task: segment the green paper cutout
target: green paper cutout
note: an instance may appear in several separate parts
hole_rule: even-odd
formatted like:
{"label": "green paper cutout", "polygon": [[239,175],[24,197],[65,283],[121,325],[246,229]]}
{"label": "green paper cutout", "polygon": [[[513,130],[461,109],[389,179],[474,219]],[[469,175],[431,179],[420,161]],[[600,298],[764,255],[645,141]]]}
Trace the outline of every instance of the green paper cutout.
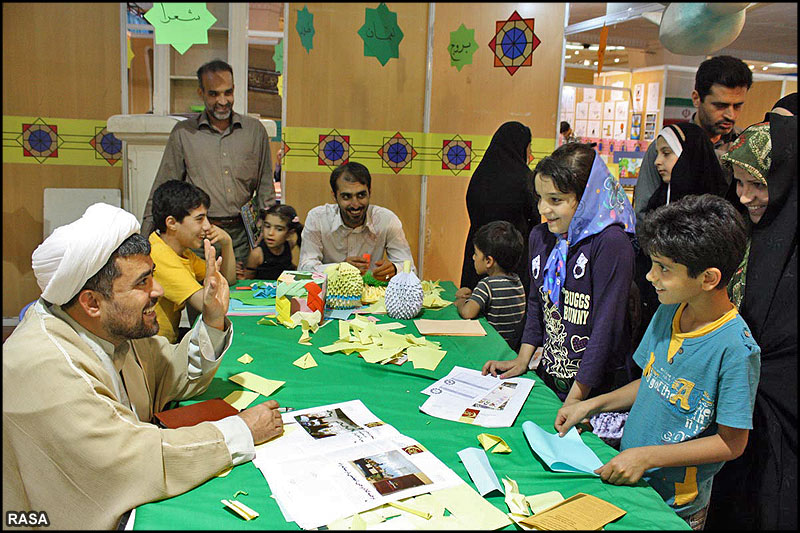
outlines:
{"label": "green paper cutout", "polygon": [[281,39],[275,47],[274,52],[272,58],[275,64],[275,70],[280,73],[282,72],[283,56],[283,39]]}
{"label": "green paper cutout", "polygon": [[459,72],[465,64],[472,64],[472,56],[478,50],[478,45],[474,38],[474,29],[469,29],[462,23],[456,31],[450,32],[450,43],[448,46],[448,51],[451,61],[451,66],[455,66]]}
{"label": "green paper cutout", "polygon": [[308,53],[313,47],[313,38],[315,31],[313,21],[313,14],[308,11],[307,6],[304,6],[303,10],[298,10],[298,19],[296,25],[296,29],[300,37],[301,43]]}
{"label": "green paper cutout", "polygon": [[152,8],[145,13],[144,18],[155,28],[155,44],[171,44],[180,54],[184,54],[193,44],[208,44],[208,30],[217,20],[208,10],[205,3],[154,3]]}
{"label": "green paper cutout", "polygon": [[381,3],[377,9],[365,8],[365,22],[358,32],[364,42],[364,57],[376,57],[383,67],[389,59],[399,57],[399,45],[404,36],[397,23],[397,13],[389,11],[385,3]]}

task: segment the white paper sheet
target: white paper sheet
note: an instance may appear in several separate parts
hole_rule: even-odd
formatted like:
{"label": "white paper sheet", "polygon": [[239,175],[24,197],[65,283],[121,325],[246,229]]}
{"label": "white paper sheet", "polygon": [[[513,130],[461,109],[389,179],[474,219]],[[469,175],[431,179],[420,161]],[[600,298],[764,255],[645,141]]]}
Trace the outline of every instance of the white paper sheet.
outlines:
{"label": "white paper sheet", "polygon": [[294,521],[304,529],[316,528],[338,519],[390,502],[462,483],[458,475],[414,440],[401,434],[393,427],[376,418],[359,399],[282,414],[285,426],[298,425],[298,429],[258,449],[253,463],[262,471],[287,521]]}
{"label": "white paper sheet", "polygon": [[531,379],[518,377],[504,380],[489,375],[481,376],[481,371],[455,366],[449,374],[421,392],[430,396],[419,409],[423,412],[434,417],[448,420],[465,422],[484,427],[508,427],[512,426],[535,382]]}

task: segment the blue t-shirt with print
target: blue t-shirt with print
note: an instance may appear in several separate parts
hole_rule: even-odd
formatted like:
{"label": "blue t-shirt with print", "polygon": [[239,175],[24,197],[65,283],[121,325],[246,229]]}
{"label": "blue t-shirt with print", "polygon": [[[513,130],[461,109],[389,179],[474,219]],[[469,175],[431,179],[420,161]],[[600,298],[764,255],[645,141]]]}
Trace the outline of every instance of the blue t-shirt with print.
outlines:
{"label": "blue t-shirt with print", "polygon": [[[620,449],[663,444],[673,444],[717,434],[717,424],[744,429],[752,429],[752,415],[760,371],[760,350],[745,322],[734,308],[712,324],[688,333],[680,333],[679,322],[686,304],[660,305],[633,357],[643,371],[637,396],[625,425]],[[713,477],[725,462],[716,462],[687,467],[667,467],[648,470],[643,477],[680,516],[688,516],[706,506],[709,501]]]}

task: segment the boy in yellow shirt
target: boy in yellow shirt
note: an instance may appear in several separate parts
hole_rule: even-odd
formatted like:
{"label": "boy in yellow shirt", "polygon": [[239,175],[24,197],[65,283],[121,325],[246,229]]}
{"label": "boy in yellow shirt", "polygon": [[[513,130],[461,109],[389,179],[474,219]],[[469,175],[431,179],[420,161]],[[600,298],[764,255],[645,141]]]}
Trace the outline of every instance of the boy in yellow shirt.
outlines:
{"label": "boy in yellow shirt", "polygon": [[159,326],[158,334],[167,337],[172,344],[180,341],[178,332],[181,314],[187,302],[190,322],[201,312],[203,303],[202,286],[206,273],[205,262],[191,250],[202,247],[204,238],[208,238],[212,245],[219,244],[222,261],[221,272],[230,285],[236,283],[235,258],[232,241],[229,234],[219,227],[210,224],[207,215],[210,199],[207,193],[190,183],[179,180],[169,180],[156,189],[153,196],[152,212],[155,229],[149,236],[151,247],[150,255],[155,265],[154,277],[163,286],[164,294],[156,304],[156,313]]}

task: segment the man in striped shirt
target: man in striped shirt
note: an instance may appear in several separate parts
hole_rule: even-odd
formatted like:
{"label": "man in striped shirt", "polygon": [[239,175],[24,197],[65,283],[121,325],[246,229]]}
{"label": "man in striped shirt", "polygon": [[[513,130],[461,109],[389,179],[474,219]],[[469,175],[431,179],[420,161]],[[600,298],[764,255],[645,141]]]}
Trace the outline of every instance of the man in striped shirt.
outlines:
{"label": "man in striped shirt", "polygon": [[461,317],[465,319],[473,319],[482,314],[486,316],[487,320],[507,342],[513,351],[518,349],[522,331],[524,325],[526,300],[523,286],[518,276],[513,270],[521,257],[524,245],[522,236],[514,226],[506,221],[493,221],[481,227],[475,234],[473,259],[476,273],[487,276],[479,281],[474,290],[464,287],[457,290],[455,304]]}

